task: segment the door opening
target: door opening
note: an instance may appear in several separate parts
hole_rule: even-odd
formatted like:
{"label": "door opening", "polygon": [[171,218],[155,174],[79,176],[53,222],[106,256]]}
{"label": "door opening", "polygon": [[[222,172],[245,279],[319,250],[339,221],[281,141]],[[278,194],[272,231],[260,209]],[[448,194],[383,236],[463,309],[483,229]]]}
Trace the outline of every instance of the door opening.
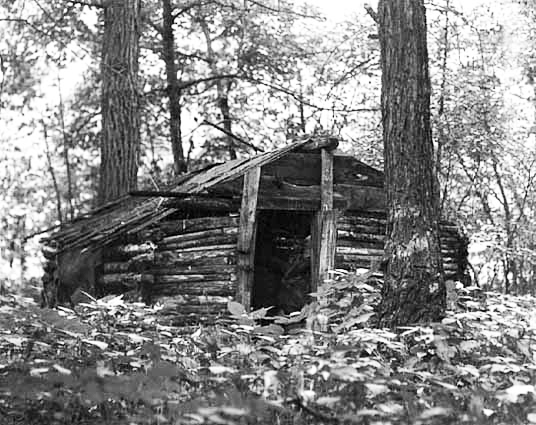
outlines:
{"label": "door opening", "polygon": [[311,286],[311,247],[311,225],[314,213],[310,212],[264,210],[258,212],[254,270],[254,279],[252,291],[252,307],[256,309],[264,307],[274,306],[270,314],[290,313],[294,311],[299,311],[308,301],[308,296]]}

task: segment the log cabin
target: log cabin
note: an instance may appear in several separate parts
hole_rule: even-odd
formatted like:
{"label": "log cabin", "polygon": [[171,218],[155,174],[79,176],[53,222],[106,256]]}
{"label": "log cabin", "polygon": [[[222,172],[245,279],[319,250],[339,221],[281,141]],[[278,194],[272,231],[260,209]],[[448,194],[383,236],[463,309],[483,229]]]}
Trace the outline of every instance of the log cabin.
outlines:
{"label": "log cabin", "polygon": [[[240,302],[248,309],[272,306],[287,313],[301,308],[307,300],[307,294],[316,290],[332,269],[370,269],[382,261],[386,221],[386,199],[383,187],[383,173],[353,157],[337,152],[338,140],[330,137],[313,137],[294,142],[282,148],[245,159],[232,160],[180,176],[161,190],[134,192],[71,222],[43,239],[43,252],[46,259],[43,281],[44,303],[49,306],[75,302],[76,295],[84,291],[99,297],[111,294],[126,294],[150,303],[162,303],[161,314],[175,324],[213,322],[226,313],[227,302],[232,299]],[[443,221],[440,225],[442,252],[446,279],[465,280],[467,271],[467,240],[452,223]]]}

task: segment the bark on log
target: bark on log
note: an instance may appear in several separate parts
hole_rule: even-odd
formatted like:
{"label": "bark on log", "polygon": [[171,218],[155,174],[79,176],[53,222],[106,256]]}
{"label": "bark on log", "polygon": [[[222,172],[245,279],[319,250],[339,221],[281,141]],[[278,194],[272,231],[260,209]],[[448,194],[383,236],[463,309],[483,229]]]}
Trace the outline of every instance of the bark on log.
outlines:
{"label": "bark on log", "polygon": [[144,239],[151,239],[158,240],[163,237],[174,235],[184,234],[220,228],[233,227],[238,227],[238,216],[225,216],[209,217],[190,219],[171,220],[158,223],[158,227],[148,230],[140,231],[140,237]]}
{"label": "bark on log", "polygon": [[164,305],[163,306],[162,312],[164,315],[166,311],[175,311],[181,314],[200,314],[198,315],[208,314],[215,315],[213,314],[223,313],[227,312],[227,305],[219,303],[210,303],[199,305],[191,305],[179,304],[174,301],[175,297],[171,297],[166,299],[160,300],[156,300]]}
{"label": "bark on log", "polygon": [[232,282],[236,281],[236,274],[231,273],[225,274],[221,273],[221,274],[216,273],[214,274],[197,274],[185,275],[181,274],[177,275],[161,274],[154,274],[154,280],[155,284],[180,284],[184,282],[200,282],[223,281]]}
{"label": "bark on log", "polygon": [[[220,245],[214,245],[206,247],[194,247],[177,249],[176,247],[171,250],[177,254],[188,254],[201,255],[205,255],[205,253],[220,252],[229,252],[236,251],[236,244],[222,244]],[[162,249],[166,246],[158,248],[158,252],[170,251],[167,249]]]}
{"label": "bark on log", "polygon": [[195,240],[189,240],[178,242],[170,243],[172,242],[162,242],[158,244],[158,250],[183,250],[187,248],[201,248],[206,247],[227,245],[232,244],[236,244],[237,240],[237,234],[234,235],[222,235]]}
{"label": "bark on log", "polygon": [[165,237],[159,243],[178,243],[195,240],[200,240],[222,236],[233,235],[238,235],[238,226],[233,226],[231,227],[223,227],[212,229],[205,230],[183,234],[179,234]]}
{"label": "bark on log", "polygon": [[[320,177],[318,171],[321,167],[320,155],[308,153],[289,153],[278,160],[268,164],[263,167],[263,175],[274,176],[285,180],[292,184],[305,185],[320,185]],[[334,184],[347,184],[365,186],[383,187],[383,173],[359,161],[352,156],[340,155],[334,155]]]}
{"label": "bark on log", "polygon": [[154,267],[157,268],[161,266],[164,267],[192,267],[192,269],[199,266],[236,265],[236,250],[227,250],[200,251],[194,252],[184,253],[172,251],[166,251],[156,252],[155,255]]}
{"label": "bark on log", "polygon": [[131,271],[132,264],[131,263],[127,261],[128,262],[105,262],[103,265],[103,273],[106,274],[121,273],[125,273]]}
{"label": "bark on log", "polygon": [[121,284],[128,287],[134,287],[141,284],[151,284],[155,281],[152,274],[130,273],[114,273],[112,274],[104,274],[98,277],[98,283],[105,287],[109,285],[116,285]]}
{"label": "bark on log", "polygon": [[157,299],[162,296],[187,295],[206,295],[229,296],[234,296],[236,292],[236,283],[225,281],[212,281],[208,282],[185,282],[178,284],[156,284],[151,286],[150,293],[152,299]]}
{"label": "bark on log", "polygon": [[170,297],[162,297],[157,300],[161,303],[166,307],[173,306],[177,306],[178,308],[182,308],[185,306],[193,306],[216,305],[221,305],[226,306],[229,301],[232,300],[232,296],[208,295],[184,295],[183,294]]}
{"label": "bark on log", "polygon": [[155,275],[209,275],[218,274],[223,275],[234,274],[236,271],[236,267],[233,265],[210,265],[188,266],[175,266],[171,267],[167,264],[161,267],[155,267],[147,271]]}

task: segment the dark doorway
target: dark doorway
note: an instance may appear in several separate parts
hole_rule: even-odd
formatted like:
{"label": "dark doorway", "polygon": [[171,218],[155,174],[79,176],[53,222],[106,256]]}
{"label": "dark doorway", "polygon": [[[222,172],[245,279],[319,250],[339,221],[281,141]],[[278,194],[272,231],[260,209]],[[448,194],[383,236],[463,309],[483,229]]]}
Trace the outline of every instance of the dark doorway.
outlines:
{"label": "dark doorway", "polygon": [[254,280],[252,291],[252,305],[254,309],[272,306],[271,314],[299,311],[307,302],[307,295],[310,291],[311,279],[310,243],[311,225],[313,214],[309,212],[281,211],[266,210],[260,211],[257,221]]}

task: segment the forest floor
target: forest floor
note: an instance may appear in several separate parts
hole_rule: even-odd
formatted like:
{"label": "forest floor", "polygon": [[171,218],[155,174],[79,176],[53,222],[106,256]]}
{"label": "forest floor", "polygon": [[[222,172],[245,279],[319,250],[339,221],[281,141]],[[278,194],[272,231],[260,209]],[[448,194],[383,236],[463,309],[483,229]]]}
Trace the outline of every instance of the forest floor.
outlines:
{"label": "forest floor", "polygon": [[0,296],[0,424],[326,424],[519,424],[536,423],[536,300],[530,296],[519,297],[480,292],[474,288],[459,290],[456,298],[448,300],[451,308],[442,323],[404,328],[394,331],[371,328],[372,307],[378,296],[377,288],[361,276],[345,275],[327,285],[321,306],[307,308],[301,316],[277,319],[278,323],[258,322],[265,310],[245,316],[236,302],[229,305],[232,317],[215,326],[181,329],[159,323],[158,308],[124,302],[121,298],[110,298],[68,309],[41,309],[32,299],[14,295]]}

